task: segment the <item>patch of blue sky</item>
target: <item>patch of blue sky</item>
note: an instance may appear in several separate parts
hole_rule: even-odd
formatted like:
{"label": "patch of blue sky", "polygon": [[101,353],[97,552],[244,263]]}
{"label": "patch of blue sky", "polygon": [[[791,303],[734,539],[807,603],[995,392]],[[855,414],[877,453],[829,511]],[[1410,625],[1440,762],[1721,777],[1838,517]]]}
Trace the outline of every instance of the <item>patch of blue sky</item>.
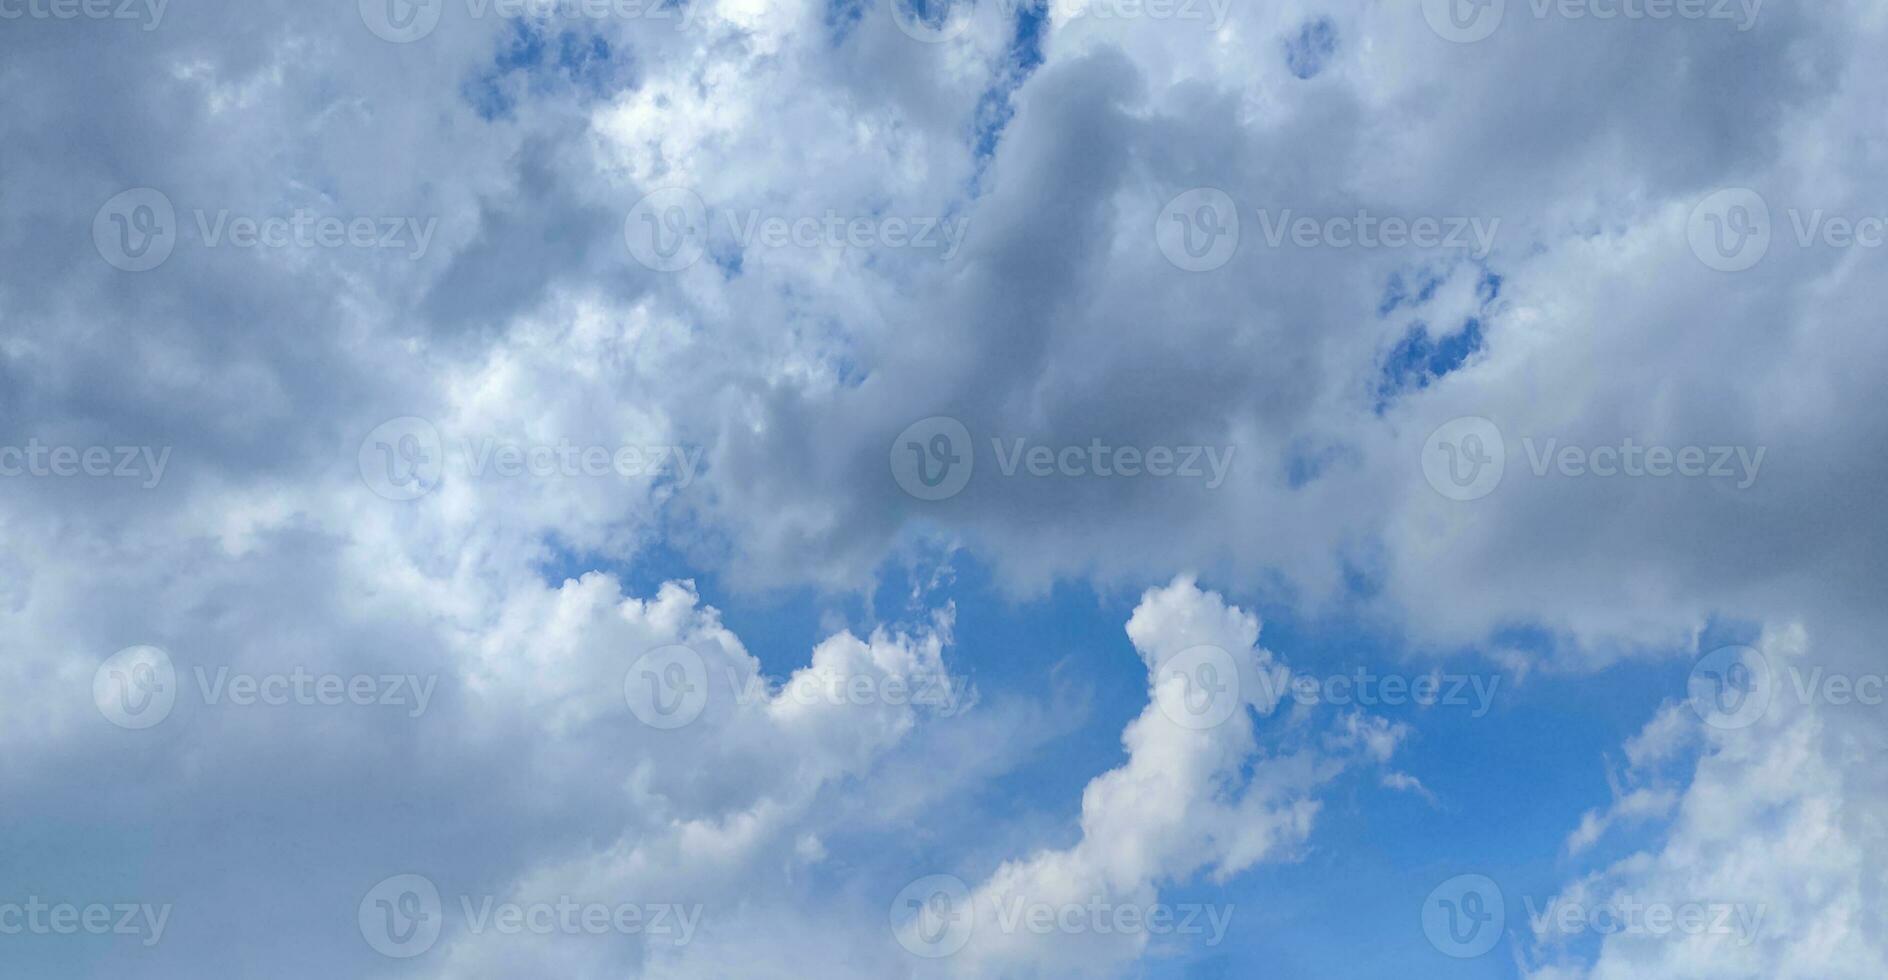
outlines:
{"label": "patch of blue sky", "polygon": [[1289,37],[1284,43],[1286,66],[1296,78],[1308,80],[1321,73],[1337,51],[1339,44],[1336,26],[1328,17],[1318,17],[1306,21],[1295,36]]}
{"label": "patch of blue sky", "polygon": [[[1485,345],[1484,326],[1480,315],[1471,315],[1453,329],[1432,332],[1431,323],[1415,320],[1394,347],[1385,355],[1375,394],[1374,410],[1380,415],[1403,393],[1422,389],[1461,367]],[[1432,298],[1444,279],[1432,272],[1422,272],[1412,285],[1399,273],[1393,276],[1378,307],[1379,316],[1388,317],[1399,308],[1419,306]],[[1501,296],[1502,276],[1484,268],[1475,288],[1480,308],[1484,312]]]}
{"label": "patch of blue sky", "polygon": [[[1454,960],[1428,945],[1420,925],[1421,903],[1432,888],[1458,873],[1486,873],[1503,887],[1511,939],[1526,940],[1527,900],[1544,907],[1568,878],[1570,865],[1583,869],[1653,842],[1662,828],[1656,822],[1615,828],[1590,852],[1570,858],[1565,841],[1585,811],[1609,805],[1608,767],[1619,765],[1620,749],[1667,701],[1684,699],[1690,651],[1653,651],[1592,672],[1541,667],[1516,677],[1481,649],[1420,656],[1343,608],[1310,620],[1290,606],[1202,581],[1263,619],[1262,644],[1296,672],[1321,679],[1359,672],[1415,678],[1439,670],[1448,685],[1463,677],[1462,703],[1343,705],[1320,703],[1308,708],[1322,724],[1360,707],[1412,729],[1387,768],[1355,767],[1325,787],[1310,841],[1288,860],[1269,861],[1219,884],[1203,876],[1163,884],[1162,902],[1233,905],[1232,929],[1217,946],[1188,942],[1142,963],[1148,977],[1246,976],[1263,966],[1268,975],[1409,978],[1517,977],[1509,940],[1477,960]],[[953,574],[914,608],[909,570],[887,566],[873,595],[831,597],[802,588],[762,595],[727,591],[721,578],[662,546],[615,571],[631,594],[648,595],[667,578],[689,578],[776,679],[785,678],[838,623],[864,635],[875,624],[922,626],[926,609],[956,601],[954,641],[945,656],[951,671],[979,689],[978,712],[1028,705],[1057,729],[942,812],[863,821],[825,842],[829,853],[865,862],[895,880],[944,870],[975,879],[1003,858],[1077,840],[1082,792],[1090,780],[1124,762],[1121,731],[1147,704],[1146,671],[1123,630],[1145,584],[1111,591],[1065,583],[1027,601],[1005,597],[985,566],[961,552],[950,557]],[[1520,626],[1498,637],[1499,645],[1550,655],[1556,638],[1543,628]],[[1262,746],[1277,747],[1292,739],[1289,701],[1256,724]],[[1707,644],[1747,640],[1747,627],[1716,623],[1703,634]],[[545,571],[552,579],[589,570],[578,556],[565,555]],[[1420,779],[1425,792],[1391,789],[1381,779],[1391,769]],[[1009,827],[1025,839],[988,840],[990,826]]]}
{"label": "patch of blue sky", "polygon": [[490,66],[465,83],[464,95],[481,117],[489,121],[510,116],[524,97],[539,93],[572,90],[583,102],[602,97],[628,81],[629,63],[615,51],[603,36],[559,26],[558,20],[510,19],[508,32]]}

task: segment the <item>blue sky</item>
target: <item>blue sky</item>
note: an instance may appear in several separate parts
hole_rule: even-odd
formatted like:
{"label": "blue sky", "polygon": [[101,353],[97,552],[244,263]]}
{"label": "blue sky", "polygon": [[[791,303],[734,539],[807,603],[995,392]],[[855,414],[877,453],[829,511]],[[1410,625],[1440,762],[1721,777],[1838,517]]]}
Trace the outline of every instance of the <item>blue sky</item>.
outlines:
{"label": "blue sky", "polygon": [[[1529,906],[1546,907],[1564,878],[1655,840],[1647,832],[1621,831],[1593,853],[1571,857],[1564,845],[1579,813],[1608,804],[1608,760],[1665,703],[1685,698],[1689,659],[1619,663],[1593,674],[1515,672],[1471,650],[1418,655],[1398,636],[1361,627],[1369,612],[1338,607],[1308,621],[1287,606],[1233,593],[1263,617],[1263,644],[1295,669],[1321,676],[1359,670],[1415,677],[1433,668],[1481,679],[1493,695],[1485,715],[1475,705],[1385,706],[1380,712],[1421,732],[1398,756],[1401,767],[1421,779],[1433,801],[1380,785],[1367,775],[1342,781],[1325,802],[1316,833],[1295,859],[1250,872],[1222,885],[1188,881],[1162,894],[1172,901],[1231,905],[1238,927],[1217,945],[1197,943],[1142,965],[1148,976],[1239,976],[1259,962],[1288,976],[1519,976],[1507,945],[1468,962],[1441,954],[1425,940],[1419,914],[1429,890],[1460,873],[1486,874],[1502,884],[1516,926]],[[936,556],[949,582],[930,597],[955,603],[958,658],[950,666],[989,698],[1063,702],[1067,726],[958,809],[926,821],[941,839],[905,865],[912,877],[975,839],[981,820],[1008,819],[1037,828],[1047,846],[1075,836],[1082,789],[1093,776],[1123,763],[1119,732],[1146,704],[1146,677],[1122,628],[1137,597],[1127,588],[1063,583],[1036,597],[1005,595],[971,553]],[[790,591],[715,604],[768,670],[783,674],[837,622],[860,632],[911,618],[905,595],[914,583],[910,567],[886,566],[870,600]],[[692,578],[710,602],[720,586],[715,576],[671,557],[640,566],[652,585],[669,578]],[[1716,626],[1714,646],[1747,638],[1748,630]]]}

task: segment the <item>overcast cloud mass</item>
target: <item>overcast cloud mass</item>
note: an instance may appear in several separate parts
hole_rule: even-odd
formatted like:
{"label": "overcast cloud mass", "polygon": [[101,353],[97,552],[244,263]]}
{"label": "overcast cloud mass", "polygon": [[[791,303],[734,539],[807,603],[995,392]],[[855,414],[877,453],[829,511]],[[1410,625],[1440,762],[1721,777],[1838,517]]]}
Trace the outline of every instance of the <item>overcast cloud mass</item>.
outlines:
{"label": "overcast cloud mass", "polygon": [[27,977],[1096,977],[1879,978],[1888,975],[1888,604],[1888,331],[1888,7],[1841,0],[0,0],[0,975]]}

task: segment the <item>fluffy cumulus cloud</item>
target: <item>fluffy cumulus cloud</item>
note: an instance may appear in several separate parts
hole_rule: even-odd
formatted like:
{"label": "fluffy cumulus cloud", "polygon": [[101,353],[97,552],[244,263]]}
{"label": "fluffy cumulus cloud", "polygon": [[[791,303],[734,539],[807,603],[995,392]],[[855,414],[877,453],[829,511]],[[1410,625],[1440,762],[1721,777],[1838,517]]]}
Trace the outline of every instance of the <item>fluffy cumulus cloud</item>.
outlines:
{"label": "fluffy cumulus cloud", "polygon": [[[1082,796],[1079,842],[1003,863],[984,882],[940,906],[926,905],[904,925],[901,940],[925,952],[967,946],[949,965],[972,976],[1091,975],[1109,972],[1143,953],[1151,941],[1189,924],[1222,933],[1235,907],[1183,908],[1160,901],[1159,885],[1204,873],[1221,882],[1263,860],[1287,857],[1307,838],[1318,810],[1316,790],[1354,760],[1386,760],[1401,732],[1379,719],[1343,717],[1321,744],[1260,756],[1254,737],[1254,716],[1271,715],[1278,703],[1259,679],[1275,660],[1257,644],[1257,619],[1183,580],[1145,594],[1127,628],[1149,671],[1149,704],[1122,734],[1127,762],[1089,782]],[[1067,942],[1069,931],[1081,932],[1081,943]]]}
{"label": "fluffy cumulus cloud", "polygon": [[[1431,771],[1387,768],[1423,721],[1279,706],[1256,603],[1381,625],[1405,652],[1575,677],[1708,654],[1723,622],[1754,624],[1768,710],[1739,726],[1675,700],[1620,749],[1609,798],[1570,809],[1558,831],[1563,907],[1701,903],[1749,913],[1750,929],[1604,936],[1534,915],[1503,946],[1521,974],[1545,977],[1882,976],[1886,863],[1881,706],[1823,684],[1880,675],[1888,410],[1882,409],[1885,13],[1873,3],[1642,5],[1519,2],[1479,7],[1480,40],[1433,2],[913,5],[899,1],[705,0],[674,4],[158,2],[117,6],[0,1],[0,786],[10,806],[4,901],[137,895],[176,906],[163,942],[86,945],[0,935],[23,975],[703,976],[1132,974],[1173,938],[1143,927],[1080,937],[1028,928],[1035,906],[1136,915],[1315,850],[1322,806],[1352,772],[1438,803]],[[807,651],[731,630],[714,604],[772,595],[863,596],[943,553],[975,557],[1008,604],[1075,582],[1142,596],[1125,626],[1147,677],[1114,759],[1043,817],[1010,820],[985,794],[1076,724],[1079,704],[975,684],[957,664],[960,609],[931,581],[902,617],[836,617]],[[1208,678],[1235,698],[1214,725],[1187,722]],[[393,931],[365,943],[374,915],[418,911],[431,926]],[[594,914],[610,927],[536,930],[530,917]],[[425,877],[437,898],[374,888],[401,873]],[[954,459],[956,484],[911,484]]]}
{"label": "fluffy cumulus cloud", "polygon": [[[1877,857],[1884,842],[1883,785],[1865,761],[1883,750],[1883,730],[1853,704],[1834,706],[1799,697],[1799,691],[1823,690],[1803,629],[1786,627],[1765,635],[1752,662],[1767,668],[1750,686],[1750,695],[1768,702],[1762,711],[1726,712],[1709,700],[1702,711],[1670,704],[1627,749],[1629,780],[1656,783],[1679,756],[1696,759],[1678,770],[1690,780],[1678,796],[1641,787],[1621,796],[1604,818],[1583,820],[1574,840],[1588,845],[1610,819],[1671,814],[1660,840],[1583,876],[1531,915],[1531,940],[1521,957],[1533,978],[1591,978],[1876,976],[1888,965],[1882,937],[1882,892],[1888,877]],[[1576,949],[1576,935],[1600,936],[1597,950]]]}

